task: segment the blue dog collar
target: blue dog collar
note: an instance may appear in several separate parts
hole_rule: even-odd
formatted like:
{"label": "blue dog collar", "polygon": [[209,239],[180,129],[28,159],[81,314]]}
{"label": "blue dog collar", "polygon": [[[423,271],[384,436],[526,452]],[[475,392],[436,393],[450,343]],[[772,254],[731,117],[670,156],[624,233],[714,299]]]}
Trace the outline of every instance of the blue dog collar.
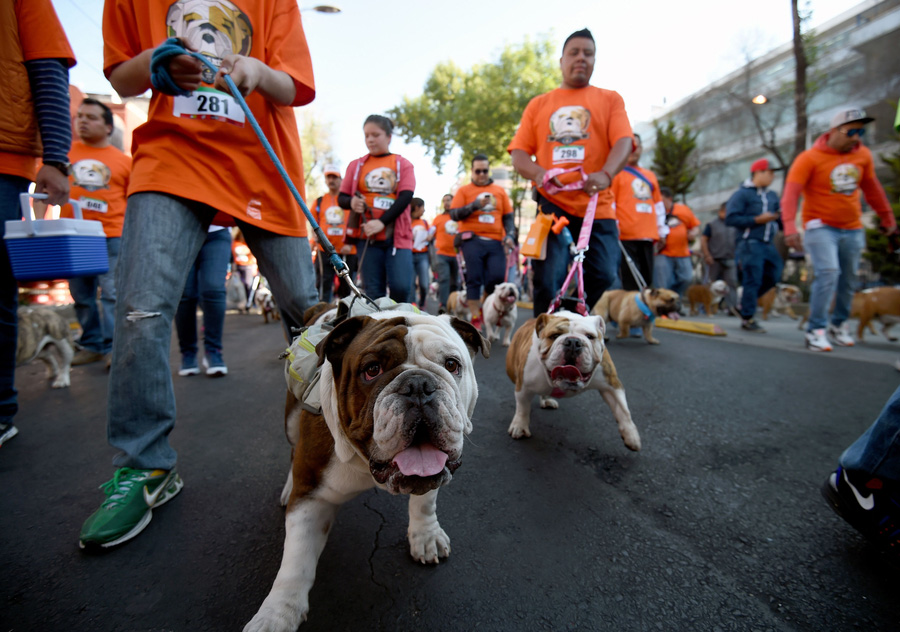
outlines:
{"label": "blue dog collar", "polygon": [[655,316],[650,309],[646,304],[641,298],[640,293],[636,293],[634,297],[637,306],[644,316],[646,320],[652,321],[655,320]]}

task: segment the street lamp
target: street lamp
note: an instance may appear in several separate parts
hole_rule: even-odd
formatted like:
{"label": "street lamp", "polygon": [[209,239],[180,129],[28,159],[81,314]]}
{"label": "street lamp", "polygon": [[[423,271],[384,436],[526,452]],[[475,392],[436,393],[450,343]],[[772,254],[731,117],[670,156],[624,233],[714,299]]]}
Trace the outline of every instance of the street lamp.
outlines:
{"label": "street lamp", "polygon": [[757,105],[761,105],[766,104],[768,100],[766,96],[762,94],[760,94],[751,99],[751,102]]}
{"label": "street lamp", "polygon": [[308,8],[301,8],[301,12],[307,11],[311,11],[328,14],[334,14],[342,12],[339,7],[332,5],[318,5]]}

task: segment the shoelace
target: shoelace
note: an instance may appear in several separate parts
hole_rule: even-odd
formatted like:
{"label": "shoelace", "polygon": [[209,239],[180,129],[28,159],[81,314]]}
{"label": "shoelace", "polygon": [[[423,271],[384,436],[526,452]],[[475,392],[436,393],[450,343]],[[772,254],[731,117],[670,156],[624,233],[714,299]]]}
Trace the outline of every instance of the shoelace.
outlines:
{"label": "shoelace", "polygon": [[107,496],[106,500],[102,503],[104,508],[114,507],[116,505],[127,496],[137,482],[140,476],[140,472],[129,468],[119,468],[115,473],[112,479],[101,485],[101,488]]}

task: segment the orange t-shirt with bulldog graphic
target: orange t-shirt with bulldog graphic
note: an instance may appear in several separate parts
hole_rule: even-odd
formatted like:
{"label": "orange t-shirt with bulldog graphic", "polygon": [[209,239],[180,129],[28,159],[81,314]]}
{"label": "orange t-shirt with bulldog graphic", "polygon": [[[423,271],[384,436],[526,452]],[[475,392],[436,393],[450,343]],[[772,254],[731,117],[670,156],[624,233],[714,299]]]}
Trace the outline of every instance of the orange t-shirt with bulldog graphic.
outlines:
{"label": "orange t-shirt with bulldog graphic", "polygon": [[688,206],[675,202],[667,220],[669,231],[665,247],[659,254],[671,257],[690,257],[690,252],[688,234],[689,230],[700,225],[699,221]]}
{"label": "orange t-shirt with bulldog graphic", "polygon": [[[213,223],[227,226],[233,217],[281,235],[306,237],[306,220],[290,191],[272,165],[244,113],[232,96],[212,88],[213,73],[204,70],[204,83],[188,97],[173,97],[153,90],[147,122],[134,131],[132,147],[134,165],[128,193],[156,191],[203,203],[220,211]],[[277,105],[256,92],[246,96],[246,103],[302,196],[304,178],[300,142],[293,108],[311,102],[315,95],[312,65],[297,3],[293,0],[241,3],[240,9],[230,2],[187,2],[183,0],[106,0],[103,13],[104,69],[107,78],[118,65],[174,36],[185,39],[217,66],[226,55],[238,54],[256,58],[275,70],[291,76],[297,91],[294,102],[287,106]]]}
{"label": "orange t-shirt with bulldog graphic", "polygon": [[657,225],[657,208],[663,204],[656,176],[650,171],[637,166],[633,166],[650,184],[625,169],[615,176],[611,187],[615,200],[616,217],[619,225],[619,237],[621,241],[642,240],[650,240],[655,241],[659,239],[659,231]]}
{"label": "orange t-shirt with bulldog graphic", "polygon": [[463,220],[459,222],[458,231],[471,231],[479,236],[501,241],[505,235],[503,224],[503,216],[513,214],[511,203],[505,190],[497,184],[491,183],[484,186],[479,186],[470,182],[457,190],[451,203],[451,208],[455,209],[469,204],[486,196],[491,196],[494,202],[489,202],[486,208],[476,211]]}
{"label": "orange t-shirt with bulldog graphic", "polygon": [[[350,212],[341,208],[338,203],[338,198],[329,192],[324,194],[314,208],[313,213],[317,222],[336,251],[340,254],[345,243],[346,227]],[[349,254],[356,254],[356,246],[354,246]],[[319,243],[318,250],[324,252],[324,248]]]}
{"label": "orange t-shirt with bulldog graphic", "polygon": [[[537,163],[545,169],[580,167],[588,174],[600,171],[605,164],[612,146],[621,138],[632,138],[632,131],[622,97],[613,91],[589,86],[577,89],[560,88],[531,99],[524,112],[519,127],[507,151],[519,149],[536,158]],[[590,197],[581,190],[550,194],[539,186],[538,191],[552,203],[577,217],[584,217]],[[599,193],[595,219],[615,219],[613,192],[609,188]],[[576,174],[567,174],[558,179],[564,184],[577,180]]]}
{"label": "orange t-shirt with bulldog graphic", "polygon": [[[107,237],[120,237],[122,233],[126,203],[126,192],[132,167],[132,159],[114,146],[99,148],[89,146],[80,141],[73,141],[69,156],[72,165],[70,198],[80,201],[83,219],[100,221]],[[61,208],[60,217],[73,217],[73,208],[69,203]]]}
{"label": "orange t-shirt with bulldog graphic", "polygon": [[436,230],[435,237],[435,245],[436,253],[443,256],[452,257],[456,257],[456,249],[454,245],[454,240],[455,236],[459,231],[459,223],[451,218],[449,212],[444,212],[433,219],[433,225]]}
{"label": "orange t-shirt with bulldog graphic", "polygon": [[[362,194],[373,219],[378,219],[391,207],[401,191],[415,191],[415,178],[413,166],[408,160],[396,154],[387,154],[380,156],[368,155],[353,161],[348,167],[341,186],[341,192],[351,196],[358,192]],[[412,249],[412,234],[410,210],[408,206],[395,220],[393,226],[393,243],[396,248]],[[374,236],[375,241],[385,240],[388,232],[387,228]]]}

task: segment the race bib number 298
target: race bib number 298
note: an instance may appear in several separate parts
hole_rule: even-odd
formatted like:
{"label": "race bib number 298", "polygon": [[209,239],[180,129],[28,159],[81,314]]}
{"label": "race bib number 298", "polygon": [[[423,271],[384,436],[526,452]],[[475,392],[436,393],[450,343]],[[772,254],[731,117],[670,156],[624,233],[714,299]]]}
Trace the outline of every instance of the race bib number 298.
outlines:
{"label": "race bib number 298", "polygon": [[572,145],[568,146],[557,146],[553,148],[553,163],[579,162],[583,162],[585,158],[585,147],[582,145]]}
{"label": "race bib number 298", "polygon": [[213,120],[226,122],[243,127],[246,118],[243,111],[231,95],[206,87],[200,87],[189,96],[178,96],[174,98],[174,106],[173,113],[176,117]]}

